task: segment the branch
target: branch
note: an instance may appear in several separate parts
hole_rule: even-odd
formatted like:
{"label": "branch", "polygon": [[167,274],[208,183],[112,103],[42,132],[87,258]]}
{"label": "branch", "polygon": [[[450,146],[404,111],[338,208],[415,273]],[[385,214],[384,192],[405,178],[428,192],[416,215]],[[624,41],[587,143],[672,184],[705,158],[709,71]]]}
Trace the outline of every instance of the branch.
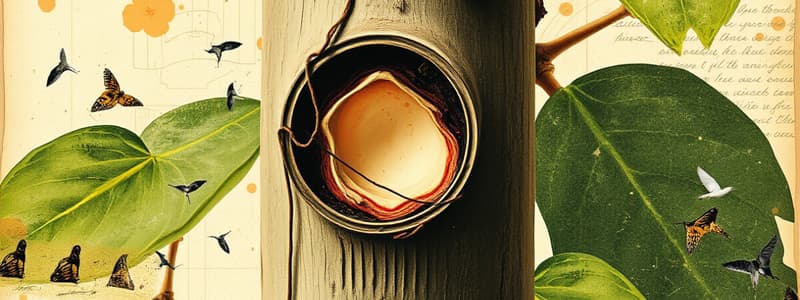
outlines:
{"label": "branch", "polygon": [[554,40],[548,42],[536,44],[536,65],[537,79],[536,83],[546,91],[550,95],[561,87],[553,75],[554,67],[552,61],[566,50],[589,37],[604,28],[630,15],[623,5],[607,15],[584,25]]}

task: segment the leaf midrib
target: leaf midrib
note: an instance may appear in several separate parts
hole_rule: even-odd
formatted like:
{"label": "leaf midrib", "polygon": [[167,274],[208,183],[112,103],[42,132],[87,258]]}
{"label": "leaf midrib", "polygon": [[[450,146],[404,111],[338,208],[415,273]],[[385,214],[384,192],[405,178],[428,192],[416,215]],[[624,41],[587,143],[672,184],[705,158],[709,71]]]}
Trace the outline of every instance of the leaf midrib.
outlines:
{"label": "leaf midrib", "polygon": [[135,174],[149,164],[153,162],[154,158],[153,156],[149,156],[145,157],[141,157],[145,159],[144,160],[121,174],[107,181],[93,190],[93,191],[65,210],[51,218],[47,221],[29,233],[29,236],[32,236],[54,222],[70,214],[93,199],[108,191]]}
{"label": "leaf midrib", "polygon": [[645,206],[652,215],[664,234],[675,248],[683,261],[683,265],[709,296],[716,298],[702,278],[698,276],[699,272],[695,268],[684,251],[682,244],[675,240],[669,233],[669,229],[662,216],[658,213],[644,190],[636,179],[631,169],[611,142],[605,135],[602,130],[589,111],[575,95],[576,92],[593,99],[593,97],[575,85],[570,85],[562,90],[569,96],[567,97],[577,110],[583,122],[585,123],[600,146],[606,149],[634,189]]}
{"label": "leaf midrib", "polygon": [[255,107],[255,108],[221,127],[214,130],[205,135],[201,136],[190,142],[159,154],[154,155],[159,158],[166,158],[187,149],[212,137],[217,135],[232,126],[237,125],[242,121],[248,118],[252,115],[260,111],[260,105]]}
{"label": "leaf midrib", "polygon": [[[165,158],[174,155],[210,138],[217,135],[232,126],[237,125],[242,121],[248,118],[253,114],[260,111],[260,106],[254,107],[254,109],[219,128],[204,135],[190,142],[160,154],[154,155],[148,155],[144,160],[130,169],[115,177],[101,185],[89,194],[62,212],[56,215],[29,233],[29,237],[34,235],[54,222],[68,215],[93,199],[106,192],[137,173],[142,169],[159,158]],[[148,154],[146,150],[141,152]]]}

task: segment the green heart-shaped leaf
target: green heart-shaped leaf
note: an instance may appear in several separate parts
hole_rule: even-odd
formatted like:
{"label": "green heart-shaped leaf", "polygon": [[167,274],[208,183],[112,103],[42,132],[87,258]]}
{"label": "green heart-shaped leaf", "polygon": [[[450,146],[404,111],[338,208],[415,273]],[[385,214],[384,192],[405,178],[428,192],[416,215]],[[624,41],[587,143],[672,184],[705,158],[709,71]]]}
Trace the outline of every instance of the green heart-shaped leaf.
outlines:
{"label": "green heart-shaped leaf", "polygon": [[547,259],[538,266],[535,273],[535,299],[587,299],[617,299],[621,300],[632,299],[645,299],[633,284],[621,273],[613,267],[597,257],[582,253],[562,253]]}
{"label": "green heart-shaped leaf", "polygon": [[627,10],[638,19],[659,39],[667,46],[680,55],[682,51],[682,46],[689,28],[694,30],[704,47],[709,48],[721,27],[728,22],[738,6],[740,0],[660,0],[656,1],[640,0],[620,0]]}
{"label": "green heart-shaped leaf", "polygon": [[[145,129],[141,138],[124,128],[113,126],[96,126],[75,130],[33,150],[10,171],[0,186],[0,256],[13,250],[19,238],[28,240],[25,282],[46,282],[61,257],[67,257],[73,244],[78,244],[82,247],[80,273],[82,282],[110,274],[120,254],[129,254],[128,261],[133,266],[189,231],[196,224],[236,185],[252,166],[259,154],[259,122],[260,102],[252,99],[238,100],[232,112],[227,109],[224,98],[194,102],[177,108],[160,116]],[[196,180],[207,180],[206,184],[190,194],[191,205],[180,191],[167,185],[187,184]]]}
{"label": "green heart-shaped leaf", "polygon": [[[592,72],[553,94],[542,109],[536,121],[537,202],[549,231],[554,253],[581,252],[597,256],[620,270],[649,298],[710,299],[754,294],[748,275],[724,269],[722,263],[737,260],[754,260],[777,230],[775,215],[793,222],[793,208],[788,185],[766,138],[759,129],[738,107],[700,79],[685,70],[649,65],[622,65]],[[756,296],[765,299],[779,299],[786,286],[795,286],[795,273],[782,263],[784,243],[779,243],[772,257],[772,270],[780,280],[761,277]],[[730,234],[730,240],[712,232],[704,236],[692,255],[685,250],[686,233],[682,223],[694,220],[713,207],[718,208],[717,224]],[[696,172],[698,165],[709,172],[723,187],[731,186],[735,189],[724,197],[701,200],[697,196],[707,193]]]}

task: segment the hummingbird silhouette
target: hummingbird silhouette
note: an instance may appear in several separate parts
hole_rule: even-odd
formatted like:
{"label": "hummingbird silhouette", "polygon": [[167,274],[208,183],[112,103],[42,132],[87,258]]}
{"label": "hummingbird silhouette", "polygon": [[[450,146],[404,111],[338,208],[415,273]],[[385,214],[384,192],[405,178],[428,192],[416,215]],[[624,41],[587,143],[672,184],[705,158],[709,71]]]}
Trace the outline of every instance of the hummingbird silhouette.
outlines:
{"label": "hummingbird silhouette", "polygon": [[227,41],[217,45],[212,45],[210,49],[204,51],[216,55],[217,61],[217,66],[218,68],[219,64],[223,52],[235,49],[242,45],[242,43],[234,41]]}
{"label": "hummingbird silhouette", "polygon": [[69,256],[64,258],[60,260],[57,266],[51,275],[50,280],[53,282],[68,282],[77,283],[79,279],[80,256],[81,248],[79,245],[74,245]]}
{"label": "hummingbird silhouette", "polygon": [[67,61],[64,49],[62,48],[60,52],[60,60],[58,64],[51,70],[48,76],[46,86],[50,86],[52,84],[58,79],[59,79],[63,72],[70,71],[76,74],[80,72],[74,68],[67,63]]}
{"label": "hummingbird silhouette", "polygon": [[188,203],[191,204],[190,198],[189,194],[200,188],[205,182],[206,184],[206,180],[198,180],[193,182],[188,185],[174,185],[170,184],[168,185],[174,188],[175,188],[184,193]]}
{"label": "hummingbird silhouette", "polygon": [[6,277],[23,278],[24,276],[25,253],[27,244],[25,240],[23,239],[18,242],[16,250],[12,252],[5,256],[0,264],[0,277]]}
{"label": "hummingbird silhouette", "polygon": [[216,239],[218,243],[221,248],[225,253],[230,254],[230,250],[229,246],[226,241],[225,238],[231,231],[230,230],[224,234],[217,236],[209,236],[209,238],[213,238]]}
{"label": "hummingbird silhouette", "polygon": [[172,266],[169,262],[164,254],[158,251],[154,252],[158,255],[160,261],[159,268],[166,266],[172,270],[174,270],[181,265]]}
{"label": "hummingbird silhouette", "polygon": [[748,274],[750,275],[753,288],[755,289],[758,283],[759,275],[763,275],[774,279],[778,279],[772,273],[770,267],[770,259],[775,249],[777,241],[777,235],[774,235],[764,248],[761,251],[758,257],[754,260],[740,260],[724,263],[722,266],[730,270]]}
{"label": "hummingbird silhouette", "polygon": [[233,111],[232,110],[234,103],[235,98],[239,97],[234,88],[234,83],[230,83],[227,90],[227,106],[229,111]]}

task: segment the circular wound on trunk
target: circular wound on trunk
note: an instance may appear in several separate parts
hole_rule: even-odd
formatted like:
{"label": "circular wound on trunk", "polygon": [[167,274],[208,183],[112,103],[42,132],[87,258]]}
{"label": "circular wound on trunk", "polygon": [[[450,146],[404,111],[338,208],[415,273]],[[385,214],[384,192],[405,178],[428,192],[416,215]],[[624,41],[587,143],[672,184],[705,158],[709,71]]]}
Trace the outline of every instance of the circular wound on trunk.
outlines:
{"label": "circular wound on trunk", "polygon": [[[448,205],[432,204],[458,196],[473,162],[476,137],[475,113],[465,84],[446,60],[429,48],[408,39],[392,36],[367,36],[346,41],[324,53],[315,66],[311,78],[319,109],[319,129],[312,146],[305,148],[293,146],[287,140],[283,143],[287,154],[284,158],[292,180],[303,198],[322,215],[336,224],[355,231],[371,233],[390,233],[406,231],[433,218]],[[287,103],[283,125],[291,127],[299,140],[306,140],[314,129],[314,110],[305,77],[301,72]]]}

